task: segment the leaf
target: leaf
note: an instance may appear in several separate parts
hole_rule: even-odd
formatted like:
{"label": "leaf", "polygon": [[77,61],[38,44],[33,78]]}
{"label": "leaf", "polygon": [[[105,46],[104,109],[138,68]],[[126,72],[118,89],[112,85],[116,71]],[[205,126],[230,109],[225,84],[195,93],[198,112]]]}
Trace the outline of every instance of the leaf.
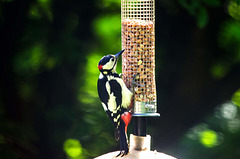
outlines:
{"label": "leaf", "polygon": [[196,14],[196,11],[201,5],[199,1],[200,0],[188,0],[190,1],[184,0],[178,0],[179,4],[188,11],[189,14],[193,16]]}
{"label": "leaf", "polygon": [[240,89],[238,89],[233,95],[232,99],[233,103],[240,107]]}
{"label": "leaf", "polygon": [[238,47],[240,42],[240,22],[238,21],[226,21],[222,26],[219,33],[219,43],[221,47],[226,48],[226,49],[231,47],[236,46]]}
{"label": "leaf", "polygon": [[228,12],[231,17],[237,20],[240,20],[240,5],[238,3],[240,2],[231,2],[228,6]]}
{"label": "leaf", "polygon": [[196,16],[197,20],[197,24],[199,28],[204,28],[208,23],[208,19],[209,21],[208,17],[208,13],[206,9],[207,8],[201,7],[200,6],[199,11],[197,14],[197,18]]}
{"label": "leaf", "polygon": [[238,6],[240,4],[240,0],[234,0]]}

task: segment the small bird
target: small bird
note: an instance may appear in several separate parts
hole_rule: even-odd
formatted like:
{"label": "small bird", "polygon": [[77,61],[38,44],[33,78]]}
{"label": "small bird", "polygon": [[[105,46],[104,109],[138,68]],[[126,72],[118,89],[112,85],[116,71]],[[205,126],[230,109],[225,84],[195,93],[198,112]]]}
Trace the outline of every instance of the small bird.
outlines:
{"label": "small bird", "polygon": [[120,149],[120,153],[116,156],[122,156],[127,155],[129,151],[128,142],[126,131],[127,131],[127,127],[130,121],[132,116],[130,112],[128,111],[131,106],[132,98],[133,94],[126,86],[124,82],[117,72],[116,71],[116,67],[118,59],[124,51],[123,49],[122,51],[121,51],[114,55],[109,55],[102,57],[98,64],[98,68],[100,72],[100,73],[97,85],[99,98],[100,98],[102,105],[109,118],[110,118],[113,123],[115,127],[115,138],[118,142],[119,139]]}

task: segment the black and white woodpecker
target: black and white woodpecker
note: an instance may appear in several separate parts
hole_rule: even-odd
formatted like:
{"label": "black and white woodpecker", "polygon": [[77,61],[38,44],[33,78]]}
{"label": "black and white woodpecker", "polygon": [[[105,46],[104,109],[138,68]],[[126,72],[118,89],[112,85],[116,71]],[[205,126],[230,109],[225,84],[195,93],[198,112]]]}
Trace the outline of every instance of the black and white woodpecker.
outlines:
{"label": "black and white woodpecker", "polygon": [[128,141],[126,131],[127,131],[127,127],[131,119],[131,113],[128,111],[130,107],[132,99],[133,94],[126,86],[122,79],[116,72],[116,67],[118,59],[124,51],[123,49],[122,51],[121,51],[114,55],[109,55],[102,57],[98,64],[98,68],[100,72],[100,73],[97,85],[98,89],[98,94],[100,99],[102,103],[102,105],[109,118],[110,118],[114,125],[116,129],[115,130],[115,138],[118,142],[119,139],[120,147],[120,152],[118,156],[123,156],[129,153]]}

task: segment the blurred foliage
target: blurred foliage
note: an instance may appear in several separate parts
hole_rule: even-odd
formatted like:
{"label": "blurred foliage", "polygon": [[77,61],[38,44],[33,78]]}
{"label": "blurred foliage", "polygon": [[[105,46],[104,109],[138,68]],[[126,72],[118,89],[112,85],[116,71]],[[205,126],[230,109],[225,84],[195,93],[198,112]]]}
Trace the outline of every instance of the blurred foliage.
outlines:
{"label": "blurred foliage", "polygon": [[[179,154],[182,158],[189,159],[193,158],[197,159],[204,158],[208,159],[215,158],[224,159],[229,158],[239,158],[239,150],[236,148],[240,146],[239,144],[240,134],[239,136],[240,130],[240,108],[230,101],[225,103],[220,106],[215,110],[214,114],[209,117],[202,123],[197,125],[191,129],[189,131],[186,136],[182,139],[181,144],[181,150],[180,150],[182,154]],[[226,148],[229,146],[231,148]]]}
{"label": "blurred foliage", "polygon": [[226,54],[222,56],[226,59],[222,60],[216,60],[215,64],[213,66],[211,71],[214,78],[219,79],[223,77],[229,72],[230,68],[239,63],[240,61],[240,45],[239,47],[240,39],[240,29],[239,31],[240,24],[238,21],[230,20],[229,21],[225,21],[221,26],[219,33],[218,42],[219,40],[219,46],[225,49]]}
{"label": "blurred foliage", "polygon": [[196,23],[199,28],[204,28],[208,24],[209,18],[209,14],[207,10],[208,7],[219,7],[221,3],[220,2],[219,0],[186,0],[178,0],[178,1],[184,9],[185,8],[188,12],[188,13],[196,18]]}
{"label": "blurred foliage", "polygon": [[238,45],[240,41],[240,32],[239,28],[240,26],[240,22],[236,21],[226,21],[223,25],[220,32],[219,37],[219,42],[221,47],[228,48],[232,47],[238,51],[239,47],[239,45]]}
{"label": "blurred foliage", "polygon": [[[119,32],[121,29],[121,23],[120,19],[121,15],[119,14],[111,14],[113,15],[109,15],[102,17],[100,17],[93,22],[94,29],[97,35],[101,40],[101,44],[103,48],[108,48],[109,46],[111,50],[112,47],[120,48],[121,41],[120,36],[121,38],[121,33]],[[110,46],[108,45],[111,44]],[[112,45],[114,46],[111,46]]]}
{"label": "blurred foliage", "polygon": [[232,99],[233,103],[240,107],[240,89],[238,89],[233,95]]}
{"label": "blurred foliage", "polygon": [[[98,62],[105,54],[114,54],[121,50],[121,29],[120,0],[91,0],[85,1],[67,0],[28,0],[24,1],[10,0],[0,0],[0,25],[2,52],[0,60],[0,158],[8,159],[25,158],[56,158],[81,159],[92,158],[101,154],[119,149],[118,144],[114,138],[114,128],[104,111],[98,98],[96,87],[99,74],[97,67]],[[240,45],[239,0],[179,0],[173,1],[161,0],[156,2],[156,51],[157,64],[156,76],[157,80],[161,120],[149,122],[149,132],[154,138],[153,147],[159,150],[163,150],[174,155],[179,158],[217,158],[221,159],[230,158],[239,158],[240,118],[239,110],[240,100],[239,86],[233,75],[239,75],[238,67],[240,63]],[[118,62],[117,72],[121,73],[121,61]]]}
{"label": "blurred foliage", "polygon": [[45,16],[49,19],[48,20],[52,21],[53,17],[50,7],[51,7],[51,2],[53,1],[49,0],[38,0],[33,4],[32,4],[30,8],[29,13],[30,18],[37,19],[42,18],[42,15],[47,15]]}
{"label": "blurred foliage", "polygon": [[229,15],[233,17],[234,19],[239,20],[240,20],[240,1],[238,0],[234,0],[236,1],[231,1],[229,5],[228,4],[228,9]]}

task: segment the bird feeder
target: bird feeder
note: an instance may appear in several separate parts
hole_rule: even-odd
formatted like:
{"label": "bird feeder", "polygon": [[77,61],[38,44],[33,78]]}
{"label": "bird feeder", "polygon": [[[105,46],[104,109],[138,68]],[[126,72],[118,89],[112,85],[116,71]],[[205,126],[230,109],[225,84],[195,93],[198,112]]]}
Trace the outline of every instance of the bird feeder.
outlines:
{"label": "bird feeder", "polygon": [[[134,96],[133,122],[134,127],[133,134],[130,135],[130,145],[129,154],[121,158],[128,159],[140,159],[144,158],[161,159],[177,159],[173,157],[156,151],[150,151],[151,143],[151,139],[150,135],[146,135],[146,118],[150,116],[161,116],[157,112],[157,97],[156,93],[155,70],[155,4],[155,0],[121,0],[121,13],[122,35],[122,49],[125,49],[125,51],[122,55],[122,77],[125,83],[128,88],[133,90]],[[114,158],[120,151],[116,151],[98,157],[95,159],[110,159]]]}
{"label": "bird feeder", "polygon": [[[130,89],[133,87],[134,97],[134,105],[133,116],[137,117],[158,116],[160,115],[157,112],[157,97],[156,93],[155,70],[155,4],[155,0],[121,0],[121,14],[122,36],[122,49],[125,49],[125,52],[122,56],[122,69],[123,79],[127,87]],[[144,118],[136,118],[140,120],[143,119],[142,122],[146,122]],[[137,83],[132,85],[134,76],[135,78],[134,83]]]}

